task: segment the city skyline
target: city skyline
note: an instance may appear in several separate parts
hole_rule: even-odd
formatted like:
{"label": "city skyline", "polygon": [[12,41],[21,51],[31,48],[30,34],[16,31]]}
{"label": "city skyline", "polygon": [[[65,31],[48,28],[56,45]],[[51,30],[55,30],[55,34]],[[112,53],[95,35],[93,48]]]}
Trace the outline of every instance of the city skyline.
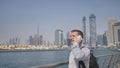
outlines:
{"label": "city skyline", "polygon": [[0,0],[0,38],[0,42],[4,42],[9,40],[10,38],[17,37],[21,38],[21,40],[26,41],[22,43],[24,43],[28,40],[29,36],[37,34],[37,27],[39,24],[39,34],[51,41],[54,42],[54,32],[56,29],[60,29],[63,30],[64,34],[64,36],[67,32],[72,30],[73,29],[78,29],[82,30],[82,19],[84,15],[86,18],[87,25],[89,25],[89,18],[90,14],[94,14],[96,17],[96,24],[97,34],[104,33],[108,28],[108,20],[112,18],[120,19],[120,13],[119,15],[120,10],[119,5],[120,1],[106,0],[67,0],[9,0]]}

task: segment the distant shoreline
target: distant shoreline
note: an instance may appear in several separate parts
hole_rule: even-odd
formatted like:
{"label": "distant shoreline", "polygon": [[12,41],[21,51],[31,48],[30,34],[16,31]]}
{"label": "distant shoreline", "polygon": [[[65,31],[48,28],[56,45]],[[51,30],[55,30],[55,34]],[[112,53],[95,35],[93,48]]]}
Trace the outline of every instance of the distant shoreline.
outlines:
{"label": "distant shoreline", "polygon": [[11,50],[7,49],[0,49],[0,53],[9,52],[28,52],[41,51],[58,51],[65,50],[69,50],[67,49],[40,49],[42,50],[38,49],[16,49],[12,50],[11,48]]}

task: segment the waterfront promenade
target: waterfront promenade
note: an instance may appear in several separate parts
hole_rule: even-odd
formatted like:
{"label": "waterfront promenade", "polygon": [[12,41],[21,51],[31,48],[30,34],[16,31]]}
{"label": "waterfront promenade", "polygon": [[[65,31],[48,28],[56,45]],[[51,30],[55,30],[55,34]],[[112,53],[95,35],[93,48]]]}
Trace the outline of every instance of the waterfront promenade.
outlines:
{"label": "waterfront promenade", "polygon": [[55,50],[64,49],[68,49],[68,46],[66,45],[62,46],[54,45],[48,45],[50,46],[46,45],[0,45],[0,51],[10,51],[17,50],[15,51],[24,50],[22,51],[29,50]]}
{"label": "waterfront promenade", "polygon": [[[56,50],[62,49],[66,49],[70,48],[66,45],[0,45],[0,50],[9,50],[7,51],[14,50]],[[116,49],[118,47],[116,46],[98,46],[97,49],[104,49],[109,48]]]}

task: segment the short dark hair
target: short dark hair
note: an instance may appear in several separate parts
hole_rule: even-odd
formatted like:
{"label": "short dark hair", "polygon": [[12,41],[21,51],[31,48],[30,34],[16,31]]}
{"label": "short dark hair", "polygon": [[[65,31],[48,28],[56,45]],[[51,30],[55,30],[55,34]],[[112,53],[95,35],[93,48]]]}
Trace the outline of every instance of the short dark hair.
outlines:
{"label": "short dark hair", "polygon": [[77,29],[73,29],[75,30],[71,30],[71,32],[78,32],[78,35],[81,35],[83,39],[83,32]]}

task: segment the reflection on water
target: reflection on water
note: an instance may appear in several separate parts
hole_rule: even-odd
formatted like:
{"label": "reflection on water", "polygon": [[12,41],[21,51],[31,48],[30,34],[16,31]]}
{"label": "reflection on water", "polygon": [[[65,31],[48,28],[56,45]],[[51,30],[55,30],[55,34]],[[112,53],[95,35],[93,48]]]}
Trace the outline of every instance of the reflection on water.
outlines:
{"label": "reflection on water", "polygon": [[43,65],[47,64],[52,63],[63,61],[68,60],[69,51],[68,50],[65,50],[61,51],[38,51],[34,52],[36,51],[32,52],[12,52],[4,53],[0,53],[0,61],[3,61],[1,62],[0,63],[0,68],[7,68],[5,67],[10,68],[28,68],[32,66],[36,66]]}

